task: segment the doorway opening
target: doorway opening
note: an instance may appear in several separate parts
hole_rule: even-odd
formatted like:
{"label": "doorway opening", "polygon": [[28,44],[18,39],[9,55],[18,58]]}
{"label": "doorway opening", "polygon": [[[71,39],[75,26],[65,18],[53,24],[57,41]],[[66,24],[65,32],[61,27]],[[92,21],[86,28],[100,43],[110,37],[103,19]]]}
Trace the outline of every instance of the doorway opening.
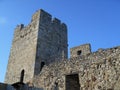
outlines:
{"label": "doorway opening", "polygon": [[66,90],[80,90],[80,87],[79,78],[78,74],[73,74],[71,75],[66,75]]}

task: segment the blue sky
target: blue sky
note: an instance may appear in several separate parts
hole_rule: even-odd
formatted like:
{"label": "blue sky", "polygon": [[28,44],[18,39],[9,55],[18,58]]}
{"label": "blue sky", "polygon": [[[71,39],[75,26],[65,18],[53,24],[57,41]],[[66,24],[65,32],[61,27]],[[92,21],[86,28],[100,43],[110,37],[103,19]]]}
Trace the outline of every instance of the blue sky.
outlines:
{"label": "blue sky", "polygon": [[66,23],[68,27],[68,40],[69,48],[72,47],[87,43],[91,43],[92,49],[92,51],[96,51],[99,48],[108,48],[120,45],[120,0],[0,0],[0,43],[1,41],[0,48],[0,82],[3,82],[5,74],[9,56],[14,30],[14,29],[17,25],[22,23],[26,25],[30,22],[31,18],[31,17],[36,11],[37,10],[42,8],[53,16],[58,18],[62,21]]}

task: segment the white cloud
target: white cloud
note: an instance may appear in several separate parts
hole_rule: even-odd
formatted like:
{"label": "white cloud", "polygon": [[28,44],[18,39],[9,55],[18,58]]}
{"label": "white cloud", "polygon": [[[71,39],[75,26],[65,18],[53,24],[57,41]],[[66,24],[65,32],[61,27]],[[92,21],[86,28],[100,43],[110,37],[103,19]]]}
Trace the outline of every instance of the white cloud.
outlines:
{"label": "white cloud", "polygon": [[0,17],[0,24],[6,24],[7,23],[7,19],[4,17]]}

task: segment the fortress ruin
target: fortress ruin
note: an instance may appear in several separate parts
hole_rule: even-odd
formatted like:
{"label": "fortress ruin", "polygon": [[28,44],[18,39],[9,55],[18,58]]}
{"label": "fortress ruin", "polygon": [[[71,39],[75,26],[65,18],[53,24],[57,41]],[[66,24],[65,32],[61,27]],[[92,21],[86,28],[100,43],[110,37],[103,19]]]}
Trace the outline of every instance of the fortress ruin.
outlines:
{"label": "fortress ruin", "polygon": [[70,58],[68,58],[68,46],[67,29],[67,25],[63,23],[58,19],[56,18],[52,19],[52,16],[48,13],[43,10],[38,10],[32,17],[31,21],[26,27],[22,24],[17,26],[15,30],[12,45],[6,74],[5,81],[6,84],[0,84],[0,90],[120,90],[120,46],[106,49],[99,49],[95,52],[91,52],[91,46],[89,43],[74,47],[70,49]]}

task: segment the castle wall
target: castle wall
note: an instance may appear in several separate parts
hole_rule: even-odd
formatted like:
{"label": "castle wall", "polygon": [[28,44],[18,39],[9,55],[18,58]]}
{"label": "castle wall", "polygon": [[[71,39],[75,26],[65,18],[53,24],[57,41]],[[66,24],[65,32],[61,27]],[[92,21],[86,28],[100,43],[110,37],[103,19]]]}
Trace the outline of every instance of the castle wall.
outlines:
{"label": "castle wall", "polygon": [[[80,57],[71,58],[68,60],[64,60],[60,62],[57,62],[53,64],[48,65],[50,66],[45,66],[39,75],[34,78],[33,82],[36,87],[42,87],[48,90],[54,90],[55,87],[59,88],[59,90],[69,90],[65,87],[68,87],[73,88],[74,86],[75,85],[66,86],[66,81],[69,81],[67,80],[66,79],[67,75],[71,75],[75,76],[78,75],[79,77],[79,85],[76,86],[79,86],[80,90],[119,90],[120,88],[120,51],[120,47],[114,47],[116,48],[105,49],[101,49],[96,52],[91,53],[86,55],[78,56]],[[71,78],[68,83],[73,82]]]}

